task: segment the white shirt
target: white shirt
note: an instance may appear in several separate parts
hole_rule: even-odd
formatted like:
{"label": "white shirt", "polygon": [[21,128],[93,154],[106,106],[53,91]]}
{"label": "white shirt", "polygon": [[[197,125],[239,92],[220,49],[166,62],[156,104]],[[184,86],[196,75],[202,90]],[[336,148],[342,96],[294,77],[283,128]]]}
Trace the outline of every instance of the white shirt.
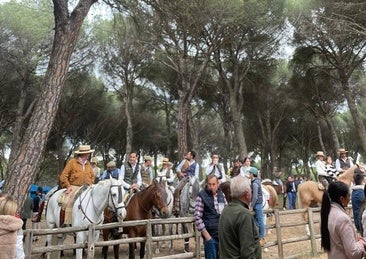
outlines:
{"label": "white shirt", "polygon": [[[215,165],[211,163],[206,168],[206,175],[208,175],[213,172],[218,179],[220,176],[223,178],[219,179],[221,182],[222,183],[226,181],[226,175],[223,166],[220,164]],[[221,175],[220,173],[221,171]]]}
{"label": "white shirt", "polygon": [[[120,179],[118,179],[122,182],[122,186],[126,189],[130,189],[131,187],[131,185],[124,181],[125,175],[125,166],[124,163],[121,167]],[[137,175],[137,185],[140,187],[142,184],[142,179],[140,170],[138,170]],[[137,165],[137,162],[134,166],[133,164],[132,167],[133,172],[134,172]]]}

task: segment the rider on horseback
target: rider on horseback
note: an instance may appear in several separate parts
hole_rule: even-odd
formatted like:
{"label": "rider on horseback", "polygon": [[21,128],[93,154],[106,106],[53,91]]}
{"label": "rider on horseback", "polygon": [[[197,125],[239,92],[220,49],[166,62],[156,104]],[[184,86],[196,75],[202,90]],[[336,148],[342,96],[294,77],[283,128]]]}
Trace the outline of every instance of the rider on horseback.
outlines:
{"label": "rider on horseback", "polygon": [[[121,166],[121,180],[123,188],[129,193],[131,192],[133,193],[139,190],[139,189],[142,184],[141,172],[140,171],[139,165],[137,162],[137,155],[134,151],[129,154],[129,160]],[[128,197],[125,197],[126,201]]]}
{"label": "rider on horseback", "polygon": [[324,159],[324,154],[322,151],[318,151],[316,155],[317,156],[317,160],[315,164],[318,177],[319,181],[323,185],[325,189],[327,189],[330,182],[334,181],[336,179],[332,172],[328,169],[327,171],[326,165]]}
{"label": "rider on horseback", "polygon": [[181,179],[174,193],[174,203],[173,212],[174,216],[179,214],[180,206],[180,199],[179,199],[181,191],[185,185],[189,182],[191,176],[192,177],[196,177],[196,179],[199,179],[199,164],[194,160],[195,156],[196,155],[194,151],[189,151],[186,155],[185,159],[181,161],[176,170],[177,172],[178,178]]}
{"label": "rider on horseback", "polygon": [[61,188],[66,188],[66,192],[60,196],[59,203],[62,207],[60,213],[60,227],[64,224],[71,224],[72,216],[72,210],[74,203],[74,199],[81,186],[85,185],[89,185],[93,184],[95,179],[93,170],[91,165],[88,160],[90,156],[94,151],[93,149],[90,149],[90,145],[80,145],[79,148],[75,153],[77,156],[71,159],[70,160],[62,172],[59,179]]}

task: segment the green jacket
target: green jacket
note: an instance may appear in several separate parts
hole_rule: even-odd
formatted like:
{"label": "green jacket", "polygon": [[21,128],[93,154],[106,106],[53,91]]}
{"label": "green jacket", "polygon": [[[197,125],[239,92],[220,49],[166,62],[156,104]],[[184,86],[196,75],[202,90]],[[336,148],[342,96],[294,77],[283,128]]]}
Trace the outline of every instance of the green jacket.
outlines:
{"label": "green jacket", "polygon": [[259,236],[257,228],[255,224],[253,214],[248,210],[248,206],[244,203],[238,200],[234,200],[224,208],[219,221],[219,259],[242,259],[246,258],[251,259],[256,259],[261,258],[261,247],[259,241]]}

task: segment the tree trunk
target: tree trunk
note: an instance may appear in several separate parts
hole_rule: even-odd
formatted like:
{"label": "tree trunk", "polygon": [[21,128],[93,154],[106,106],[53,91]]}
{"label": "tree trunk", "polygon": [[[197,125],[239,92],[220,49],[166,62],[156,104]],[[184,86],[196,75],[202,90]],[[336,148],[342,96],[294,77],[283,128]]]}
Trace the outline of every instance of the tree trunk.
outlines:
{"label": "tree trunk", "polygon": [[80,0],[70,15],[68,9],[68,1],[60,0],[53,0],[54,6],[55,32],[52,50],[48,67],[44,79],[42,83],[41,92],[38,100],[18,149],[12,149],[12,158],[9,162],[8,173],[4,188],[4,191],[14,196],[18,203],[20,211],[23,206],[24,202],[28,194],[29,187],[35,177],[54,119],[56,115],[62,91],[68,70],[71,56],[75,46],[80,29],[89,10],[96,0]]}
{"label": "tree trunk", "polygon": [[242,115],[240,111],[241,109],[238,104],[236,100],[236,97],[237,93],[235,94],[231,94],[230,92],[230,104],[233,121],[234,133],[238,150],[237,151],[239,155],[240,159],[244,159],[247,155],[247,148],[245,139],[243,126],[242,119]]}
{"label": "tree trunk", "polygon": [[366,130],[360,115],[358,111],[356,106],[355,101],[352,96],[351,91],[350,91],[348,82],[346,79],[342,80],[341,79],[343,91],[348,104],[348,106],[354,122],[357,133],[358,132],[361,144],[363,150],[363,155],[366,154]]}
{"label": "tree trunk", "polygon": [[132,151],[133,134],[132,115],[131,113],[132,109],[132,98],[130,95],[130,93],[126,93],[125,97],[126,97],[125,109],[125,113],[127,121],[126,132],[126,153],[127,155],[131,153]]}
{"label": "tree trunk", "polygon": [[326,154],[326,150],[323,139],[320,125],[319,119],[318,117],[316,121],[318,134],[319,143],[321,147],[322,151],[324,151],[325,155]]}
{"label": "tree trunk", "polygon": [[189,103],[185,97],[184,93],[183,92],[180,96],[178,114],[178,154],[179,156],[178,160],[182,159],[187,151],[188,151],[187,138],[187,132],[188,112]]}
{"label": "tree trunk", "polygon": [[327,124],[328,128],[329,129],[332,140],[333,140],[332,157],[337,157],[338,155],[338,151],[340,147],[339,140],[337,133],[335,129],[332,121],[331,118],[326,117],[325,120]]}

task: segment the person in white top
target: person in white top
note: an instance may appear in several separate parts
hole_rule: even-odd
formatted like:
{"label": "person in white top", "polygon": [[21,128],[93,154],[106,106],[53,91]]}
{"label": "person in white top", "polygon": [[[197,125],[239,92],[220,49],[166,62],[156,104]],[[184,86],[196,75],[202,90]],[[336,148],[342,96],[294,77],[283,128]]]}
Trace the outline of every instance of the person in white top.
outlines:
{"label": "person in white top", "polygon": [[339,157],[336,161],[336,169],[340,174],[344,172],[348,169],[353,166],[353,164],[352,160],[347,157],[348,150],[347,152],[344,148],[340,148],[339,151]]}
{"label": "person in white top", "polygon": [[163,158],[162,164],[162,168],[158,171],[157,171],[155,179],[160,182],[161,181],[165,181],[169,183],[167,184],[172,184],[174,180],[175,176],[172,169],[172,165],[168,158]]}
{"label": "person in white top", "polygon": [[121,176],[122,186],[123,186],[125,190],[131,190],[135,191],[139,189],[142,184],[141,172],[140,171],[139,165],[137,162],[137,155],[134,151],[129,154],[129,160],[121,166]]}
{"label": "person in white top", "polygon": [[251,161],[250,157],[245,157],[243,162],[244,162],[240,169],[240,173],[241,175],[246,177],[249,178],[250,172],[249,174],[249,170],[251,167]]}
{"label": "person in white top", "polygon": [[223,167],[219,162],[219,155],[217,154],[212,154],[212,161],[206,168],[206,176],[210,174],[214,174],[217,178],[220,184],[224,182],[226,182],[226,177],[225,172]]}

